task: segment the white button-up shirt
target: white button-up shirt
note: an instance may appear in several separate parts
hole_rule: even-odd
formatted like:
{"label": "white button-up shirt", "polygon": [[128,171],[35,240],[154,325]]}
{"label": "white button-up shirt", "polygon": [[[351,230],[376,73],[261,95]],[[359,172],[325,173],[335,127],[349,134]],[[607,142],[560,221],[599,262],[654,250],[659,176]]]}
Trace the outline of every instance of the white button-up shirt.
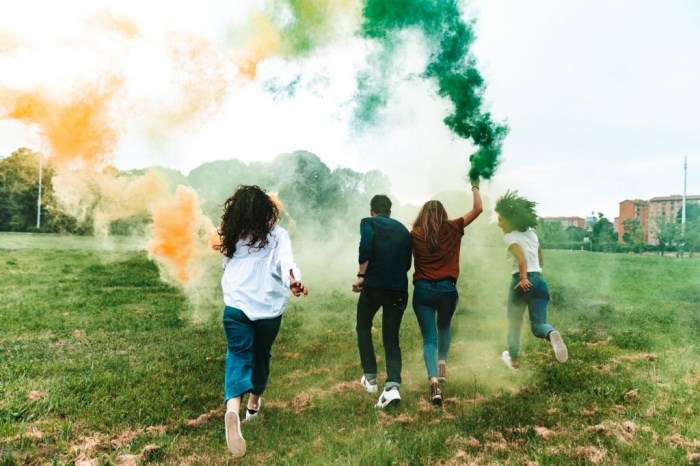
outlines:
{"label": "white button-up shirt", "polygon": [[262,249],[252,246],[246,246],[247,240],[239,240],[232,258],[224,257],[224,273],[221,281],[224,301],[225,305],[239,309],[251,320],[274,318],[282,314],[289,299],[290,269],[296,280],[301,280],[301,273],[294,261],[290,238],[286,230],[276,224],[269,234],[267,246]]}

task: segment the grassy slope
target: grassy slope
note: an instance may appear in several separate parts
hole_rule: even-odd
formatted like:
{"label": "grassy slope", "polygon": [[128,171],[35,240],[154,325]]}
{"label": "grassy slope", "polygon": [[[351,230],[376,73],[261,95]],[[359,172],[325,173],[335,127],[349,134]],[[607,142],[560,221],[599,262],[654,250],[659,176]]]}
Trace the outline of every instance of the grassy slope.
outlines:
{"label": "grassy slope", "polygon": [[[260,419],[243,427],[249,451],[240,464],[620,464],[677,464],[691,462],[700,451],[697,386],[700,379],[697,338],[700,334],[698,260],[547,251],[546,271],[553,297],[550,319],[564,334],[572,357],[566,365],[555,364],[546,344],[523,331],[523,367],[518,374],[508,373],[499,363],[505,327],[503,307],[507,269],[480,258],[466,261],[459,285],[462,297],[454,325],[444,409],[429,406],[419,333],[410,307],[401,330],[404,359],[403,402],[385,413],[374,409],[375,396],[365,393],[356,381],[360,374],[353,324],[356,296],[349,292],[339,270],[325,265],[333,255],[299,254],[313,295],[290,303],[273,355],[272,375]],[[223,439],[222,372],[225,344],[219,321],[220,303],[215,280],[211,280],[194,305],[182,291],[161,282],[155,265],[131,243],[105,245],[88,239],[0,234],[0,464],[63,464],[92,459],[99,463],[225,464],[229,460]]]}

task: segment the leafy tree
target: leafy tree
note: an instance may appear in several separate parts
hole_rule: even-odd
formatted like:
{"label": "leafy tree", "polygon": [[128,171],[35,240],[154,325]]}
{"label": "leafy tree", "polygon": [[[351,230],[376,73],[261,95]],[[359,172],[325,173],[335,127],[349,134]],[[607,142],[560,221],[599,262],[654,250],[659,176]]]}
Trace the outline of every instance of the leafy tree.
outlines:
{"label": "leafy tree", "polygon": [[[29,149],[21,148],[0,161],[0,198],[3,202],[0,206],[0,230],[9,231],[28,231],[36,228],[37,216],[37,207],[39,172],[39,162],[38,155]],[[50,178],[50,170],[46,170],[44,181]]]}
{"label": "leafy tree", "polygon": [[592,227],[590,238],[594,250],[608,252],[612,250],[617,242],[617,236],[614,230],[614,225],[603,215],[605,214],[599,212],[598,217]]}
{"label": "leafy tree", "polygon": [[538,235],[544,247],[549,244],[568,242],[568,237],[562,226],[561,222],[557,221],[548,221],[542,218],[538,219]]}
{"label": "leafy tree", "polygon": [[585,235],[585,230],[579,227],[571,225],[566,228],[567,237],[570,242],[583,242]]}
{"label": "leafy tree", "polygon": [[642,252],[644,244],[644,231],[639,220],[635,218],[636,219],[628,219],[623,222],[623,241],[631,246],[633,252]]}
{"label": "leafy tree", "polygon": [[660,253],[663,256],[667,247],[679,238],[679,224],[667,220],[665,216],[657,216],[653,229],[655,235],[657,239],[657,242]]}

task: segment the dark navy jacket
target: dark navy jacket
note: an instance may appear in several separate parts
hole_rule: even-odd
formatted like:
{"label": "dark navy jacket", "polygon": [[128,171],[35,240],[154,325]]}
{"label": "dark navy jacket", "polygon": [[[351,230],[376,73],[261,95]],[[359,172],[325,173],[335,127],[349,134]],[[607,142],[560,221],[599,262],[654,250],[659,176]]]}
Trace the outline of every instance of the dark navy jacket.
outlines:
{"label": "dark navy jacket", "polygon": [[365,286],[402,291],[408,291],[408,284],[407,273],[411,266],[412,259],[410,234],[404,225],[386,215],[381,214],[374,217],[362,218],[360,226],[359,263],[369,262],[364,282]]}

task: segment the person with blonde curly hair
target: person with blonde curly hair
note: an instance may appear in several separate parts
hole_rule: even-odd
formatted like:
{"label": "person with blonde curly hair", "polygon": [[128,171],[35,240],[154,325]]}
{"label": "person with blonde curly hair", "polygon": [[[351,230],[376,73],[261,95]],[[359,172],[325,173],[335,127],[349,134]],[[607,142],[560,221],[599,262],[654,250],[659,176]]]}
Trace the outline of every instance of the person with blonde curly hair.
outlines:
{"label": "person with blonde curly hair", "polygon": [[283,312],[288,302],[290,289],[294,296],[307,295],[309,290],[301,280],[301,273],[294,260],[290,238],[286,230],[279,225],[279,210],[274,201],[258,186],[241,185],[225,202],[221,225],[218,231],[221,243],[213,247],[224,255],[224,272],[221,281],[224,302],[223,323],[227,341],[227,350],[225,363],[224,398],[226,406],[225,421],[225,430],[228,449],[235,458],[245,455],[246,443],[241,432],[239,412],[243,396],[249,393],[245,418],[250,421],[257,416],[262,402],[261,396],[265,390],[268,382],[272,346],[279,332]]}
{"label": "person with blonde curly hair", "polygon": [[531,331],[535,337],[546,339],[550,342],[557,362],[564,363],[568,358],[568,351],[559,332],[547,322],[547,309],[550,299],[549,289],[542,273],[543,255],[535,229],[538,223],[538,219],[535,210],[536,203],[518,195],[517,191],[508,192],[497,201],[495,208],[498,215],[498,225],[504,233],[504,240],[513,263],[513,272],[509,290],[507,312],[508,319],[507,350],[502,353],[502,360],[507,367],[514,370],[519,369],[520,340],[524,309],[528,307]]}

